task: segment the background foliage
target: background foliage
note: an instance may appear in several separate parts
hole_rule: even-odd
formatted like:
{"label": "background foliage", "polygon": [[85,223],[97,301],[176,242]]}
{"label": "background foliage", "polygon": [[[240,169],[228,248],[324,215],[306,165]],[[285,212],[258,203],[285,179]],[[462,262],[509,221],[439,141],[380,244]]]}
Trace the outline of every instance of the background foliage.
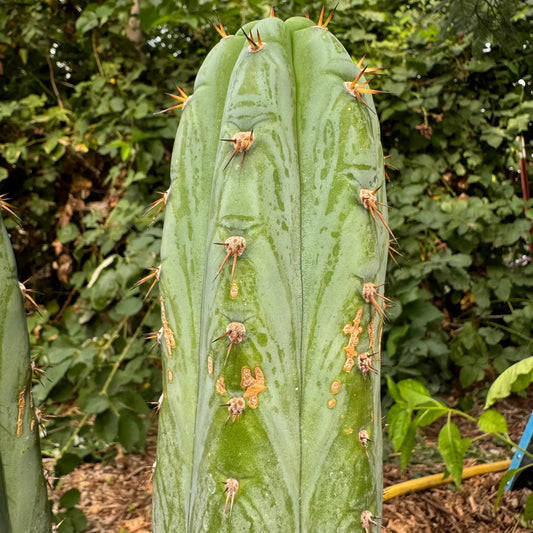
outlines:
{"label": "background foliage", "polygon": [[[41,307],[38,313],[30,309],[28,322],[37,363],[47,371],[35,384],[36,402],[49,418],[43,453],[57,459],[57,474],[66,473],[80,461],[116,454],[116,441],[127,451],[142,449],[152,420],[148,403],[156,401],[161,391],[158,351],[146,336],[160,327],[156,285],[146,298],[150,282],[136,287],[136,282],[157,266],[162,219],[145,210],[167,188],[170,154],[180,112],[155,113],[174,104],[164,92],[175,92],[175,84],[192,93],[195,74],[207,52],[220,39],[209,23],[219,15],[231,34],[244,22],[268,15],[269,8],[258,1],[182,2],[167,0],[122,0],[96,1],[48,0],[40,2],[0,2],[0,193],[7,193],[24,223],[9,222],[21,277]],[[393,379],[418,378],[435,394],[459,383],[465,393],[482,390],[498,373],[531,352],[533,321],[533,267],[530,260],[531,220],[526,215],[519,163],[522,138],[530,164],[532,148],[533,0],[495,0],[413,1],[347,0],[339,4],[330,27],[358,62],[387,68],[371,85],[391,93],[375,96],[382,124],[384,149],[391,157],[389,196],[391,226],[399,242],[397,265],[391,261],[387,293],[393,300],[382,353],[383,372]],[[282,3],[275,9],[281,18],[308,13],[316,20],[322,4],[298,0]]]}

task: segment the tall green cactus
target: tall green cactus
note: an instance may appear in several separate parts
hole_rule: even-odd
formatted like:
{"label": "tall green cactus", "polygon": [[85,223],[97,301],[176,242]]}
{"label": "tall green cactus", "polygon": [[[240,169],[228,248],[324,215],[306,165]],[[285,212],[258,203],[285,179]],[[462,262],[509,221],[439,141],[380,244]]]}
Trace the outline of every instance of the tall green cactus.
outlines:
{"label": "tall green cactus", "polygon": [[377,116],[362,72],[320,18],[318,25],[300,17],[282,21],[273,17],[246,25],[234,36],[224,36],[199,69],[192,97],[181,96],[184,109],[175,141],[159,271],[161,293],[164,390],[160,410],[157,464],[154,479],[154,532],[325,532],[370,531],[378,526],[382,491],[381,427],[378,358],[384,304],[381,292],[387,260],[389,231],[386,221],[384,165]]}
{"label": "tall green cactus", "polygon": [[[5,533],[45,533],[51,530],[46,486],[43,474],[38,434],[38,425],[32,405],[30,351],[22,293],[18,280],[15,261],[7,232],[3,221],[0,215],[0,419],[0,532]],[[6,205],[0,196],[0,209]]]}

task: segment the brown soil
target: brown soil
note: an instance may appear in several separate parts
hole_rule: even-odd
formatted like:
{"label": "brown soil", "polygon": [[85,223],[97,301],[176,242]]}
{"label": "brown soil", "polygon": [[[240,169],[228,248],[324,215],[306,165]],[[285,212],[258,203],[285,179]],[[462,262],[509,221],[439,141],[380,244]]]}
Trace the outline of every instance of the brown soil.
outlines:
{"label": "brown soil", "polygon": [[[383,530],[390,533],[524,533],[533,530],[525,525],[521,517],[525,502],[531,491],[525,489],[504,493],[500,506],[495,513],[494,506],[499,481],[505,472],[477,476],[464,481],[460,490],[451,484],[397,497],[384,504],[382,522]],[[87,533],[151,533],[151,484],[150,475],[155,456],[155,438],[151,438],[146,452],[141,455],[120,455],[110,464],[86,464],[63,478],[54,493],[56,502],[64,491],[77,487],[81,493],[80,507],[87,517],[88,523]],[[443,466],[435,450],[439,427],[439,421],[425,430],[420,446],[416,447],[411,465],[402,474],[394,456],[384,468],[384,485],[388,486],[413,478],[443,472]],[[496,406],[507,418],[510,436],[515,442],[519,441],[533,407],[533,394],[526,398],[515,398],[501,402]],[[481,440],[475,452],[479,458],[467,460],[467,466],[512,458],[511,452],[501,447],[492,439]],[[461,429],[463,436],[473,437],[477,436],[476,429],[458,419],[454,419]]]}

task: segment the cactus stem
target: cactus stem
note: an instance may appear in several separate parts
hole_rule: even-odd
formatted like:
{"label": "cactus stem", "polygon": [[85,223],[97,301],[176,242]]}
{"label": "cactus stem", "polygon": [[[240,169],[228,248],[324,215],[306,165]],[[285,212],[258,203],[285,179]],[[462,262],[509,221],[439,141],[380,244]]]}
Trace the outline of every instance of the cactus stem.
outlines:
{"label": "cactus stem", "polygon": [[135,284],[135,287],[138,287],[148,281],[153,279],[148,291],[145,296],[144,299],[148,297],[156,283],[159,282],[161,265],[154,268],[150,268],[151,273],[144,277]]}
{"label": "cactus stem", "polygon": [[3,210],[9,214],[15,221],[19,226],[21,223],[21,219],[16,215],[15,211],[15,207],[9,203],[8,202],[6,196],[6,194],[2,194],[1,196],[0,194],[0,210]]}
{"label": "cactus stem", "polygon": [[237,322],[231,322],[227,327],[225,333],[212,341],[215,342],[227,336],[230,342],[224,363],[224,367],[225,366],[233,345],[237,345],[244,340],[246,334],[246,330],[244,324]]}
{"label": "cactus stem", "polygon": [[369,443],[371,443],[372,442],[366,429],[362,428],[359,432],[358,435],[359,441],[364,450],[366,454],[368,459],[370,460],[370,455],[369,457],[368,449]]}
{"label": "cactus stem", "polygon": [[245,410],[245,401],[244,397],[240,396],[237,396],[230,398],[227,404],[221,405],[228,408],[228,416],[225,422],[225,426],[231,417],[233,424],[240,416],[244,414]]}
{"label": "cactus stem", "polygon": [[366,533],[370,533],[374,526],[380,527],[380,523],[381,519],[380,517],[373,516],[369,510],[364,510],[361,514],[360,521],[361,519],[361,524]]}
{"label": "cactus stem", "polygon": [[369,211],[377,226],[378,224],[378,218],[384,226],[395,242],[396,238],[378,207],[379,206],[390,207],[385,204],[377,201],[376,194],[379,189],[372,191],[368,189],[361,189],[359,194],[361,202],[365,209]]}
{"label": "cactus stem", "polygon": [[231,516],[235,496],[238,491],[239,487],[239,482],[234,478],[228,478],[224,483],[224,491],[226,494],[226,499],[224,507],[224,515],[226,514],[226,510],[229,502],[230,506],[229,511],[229,516]]}
{"label": "cactus stem", "polygon": [[167,95],[181,103],[176,105],[154,113],[154,115],[165,113],[165,112],[180,108],[184,108],[189,99],[189,97],[181,88],[176,85],[176,88],[180,94],[176,95],[170,93],[166,93]]}
{"label": "cactus stem", "polygon": [[224,171],[235,156],[237,152],[241,152],[241,168],[243,163],[245,154],[248,149],[253,145],[254,139],[253,130],[246,132],[238,132],[234,135],[233,139],[221,139],[221,141],[230,142],[234,143],[234,150],[230,158],[224,167]]}
{"label": "cactus stem", "polygon": [[217,14],[218,25],[214,23],[212,23],[212,25],[217,32],[221,37],[222,39],[227,38],[229,34],[226,31],[220,19]]}
{"label": "cactus stem", "polygon": [[153,216],[154,221],[160,213],[162,209],[166,206],[167,201],[170,190],[170,188],[166,191],[161,191],[157,192],[162,196],[159,199],[151,203],[149,207],[145,210],[144,216],[148,215],[152,211],[157,208],[156,212]]}
{"label": "cactus stem", "polygon": [[[234,272],[235,270],[237,258],[241,256],[244,252],[246,248],[246,241],[243,237],[239,236],[231,236],[224,242],[219,242],[213,243],[217,245],[221,245],[226,247],[227,253],[225,257],[216,274],[215,279],[217,278],[225,264],[231,255],[233,255],[233,262],[231,274],[231,282],[233,283]],[[237,292],[238,294],[238,287]]]}
{"label": "cactus stem", "polygon": [[243,397],[248,399],[250,408],[255,409],[258,405],[258,395],[266,390],[267,387],[263,372],[261,368],[257,366],[254,369],[254,373],[255,377],[252,377],[251,370],[247,367],[243,367],[241,370],[241,387],[246,389],[243,395]]}
{"label": "cactus stem", "polygon": [[328,17],[327,17],[325,21],[323,19],[325,10],[325,6],[323,4],[320,14],[318,22],[316,26],[316,27],[321,28],[327,31],[327,27],[333,16],[337,8],[338,4],[337,4],[330,13]]}
{"label": "cactus stem", "polygon": [[257,41],[254,41],[252,31],[250,31],[250,36],[247,35],[243,28],[241,28],[241,32],[242,31],[250,46],[249,45],[249,50],[251,53],[255,53],[263,49],[265,45],[266,44],[261,41],[260,33],[259,35],[259,30],[257,30]]}

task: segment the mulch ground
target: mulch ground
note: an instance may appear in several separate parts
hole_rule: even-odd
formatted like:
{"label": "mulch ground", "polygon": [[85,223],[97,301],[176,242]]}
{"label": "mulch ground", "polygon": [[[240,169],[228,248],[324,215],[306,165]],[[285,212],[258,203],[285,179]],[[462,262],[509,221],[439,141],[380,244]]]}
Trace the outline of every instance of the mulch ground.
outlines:
{"label": "mulch ground", "polygon": [[[504,493],[498,511],[494,509],[499,481],[505,472],[477,476],[464,481],[460,490],[451,484],[393,498],[383,505],[382,530],[391,533],[524,533],[533,530],[521,518],[525,502],[531,491],[525,489]],[[62,478],[59,487],[53,492],[56,503],[62,493],[71,488],[77,488],[81,493],[80,507],[87,517],[88,523],[87,533],[151,533],[151,491],[150,472],[155,459],[155,438],[150,438],[145,454],[135,455],[118,454],[115,460],[107,464],[85,464],[70,474]],[[384,485],[389,486],[409,479],[443,472],[443,466],[436,451],[436,443],[441,421],[425,429],[423,437],[413,454],[413,461],[402,474],[393,453],[384,466]],[[526,398],[512,398],[499,403],[496,407],[505,415],[508,422],[510,436],[515,442],[519,441],[533,407],[533,393]],[[476,457],[468,459],[467,466],[512,458],[512,452],[501,447],[493,439],[482,439],[474,451]],[[463,436],[474,437],[479,434],[470,424],[454,418],[461,429]]]}

